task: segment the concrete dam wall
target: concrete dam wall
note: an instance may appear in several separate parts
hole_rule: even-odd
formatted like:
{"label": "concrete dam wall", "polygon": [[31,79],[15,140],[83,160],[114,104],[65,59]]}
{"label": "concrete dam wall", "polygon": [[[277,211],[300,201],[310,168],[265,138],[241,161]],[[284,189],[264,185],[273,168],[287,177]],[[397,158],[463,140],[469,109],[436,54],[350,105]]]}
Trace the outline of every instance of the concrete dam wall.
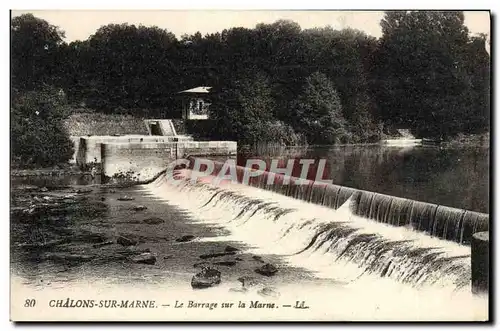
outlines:
{"label": "concrete dam wall", "polygon": [[[354,214],[368,219],[393,226],[406,227],[428,234],[432,236],[470,246],[474,232],[489,231],[489,215],[482,213],[403,198],[348,187],[305,180],[300,184],[294,185],[300,179],[266,171],[255,177],[249,177],[250,168],[236,166],[237,181],[242,184],[245,173],[248,179],[248,185],[275,192],[290,197],[334,209],[338,209],[350,199],[351,209]],[[215,176],[219,174],[223,167],[224,163],[215,161],[212,173]],[[189,167],[193,167],[195,159],[191,157]],[[268,180],[272,176],[274,180],[272,184],[268,184]],[[289,180],[287,185],[285,179]]]}

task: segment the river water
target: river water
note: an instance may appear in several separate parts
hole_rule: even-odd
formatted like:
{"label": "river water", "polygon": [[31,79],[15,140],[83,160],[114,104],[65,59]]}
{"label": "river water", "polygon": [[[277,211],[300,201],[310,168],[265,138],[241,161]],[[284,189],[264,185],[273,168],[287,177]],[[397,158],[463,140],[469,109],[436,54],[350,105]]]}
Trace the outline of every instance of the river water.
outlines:
{"label": "river water", "polygon": [[305,149],[286,149],[268,153],[264,156],[258,156],[250,154],[238,156],[238,164],[244,166],[249,158],[265,159],[269,165],[272,158],[280,159],[279,167],[285,168],[287,160],[295,160],[293,175],[300,176],[301,169],[298,163],[300,159],[315,159],[315,164],[311,166],[308,178],[314,178],[320,158],[326,160],[323,178],[332,180],[334,184],[401,197],[415,200],[486,213],[489,213],[489,148],[445,148],[421,146],[397,147],[376,145],[358,146],[316,147]]}
{"label": "river water", "polygon": [[[253,278],[261,292],[248,293],[247,297],[271,300],[288,297],[314,299],[316,318],[326,320],[485,319],[487,301],[470,295],[470,247],[430,237],[403,227],[393,227],[357,217],[351,213],[347,203],[337,210],[329,210],[274,193],[240,185],[216,188],[202,184],[173,186],[161,177],[151,184],[132,187],[115,187],[85,178],[15,178],[12,182],[11,205],[11,273],[24,284],[39,291],[54,290],[64,294],[82,286],[90,292],[128,288],[131,293],[146,285],[145,290],[179,292],[185,297],[221,298],[240,286],[239,277]],[[433,148],[389,148],[376,146],[286,150],[279,154],[282,160],[305,158],[327,158],[325,177],[338,184],[457,207],[481,211],[488,211],[488,150],[444,150]],[[203,265],[210,265],[222,271],[221,286],[201,292],[191,290],[190,279]],[[130,257],[147,251],[156,256],[156,263],[151,265],[133,263]],[[274,277],[261,276],[254,271],[265,262],[274,264],[280,272]],[[202,255],[224,252],[228,245],[239,250],[237,254],[207,259]],[[137,238],[135,247],[124,247],[115,240],[121,235]],[[191,234],[195,240],[180,243],[176,239]],[[234,319],[246,319],[249,315],[239,310]],[[280,315],[270,313],[270,319],[291,319]],[[335,299],[325,305],[324,295]],[[251,156],[246,155],[238,158],[239,164]],[[152,223],[145,220],[154,218],[162,220]],[[147,207],[137,211],[136,206]],[[124,202],[123,197],[133,198]]]}

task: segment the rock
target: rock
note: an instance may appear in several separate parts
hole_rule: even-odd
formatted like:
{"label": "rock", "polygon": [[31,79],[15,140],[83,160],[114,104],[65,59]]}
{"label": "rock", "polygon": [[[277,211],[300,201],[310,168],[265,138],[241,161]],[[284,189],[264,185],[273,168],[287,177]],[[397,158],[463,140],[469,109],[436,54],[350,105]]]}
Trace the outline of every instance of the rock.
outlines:
{"label": "rock", "polygon": [[141,264],[145,264],[154,265],[156,261],[156,257],[151,253],[150,252],[146,252],[141,254],[140,255],[131,257],[131,261],[135,263]]}
{"label": "rock", "polygon": [[169,259],[173,257],[173,255],[166,255],[168,256],[164,256],[163,259],[166,260],[164,259]]}
{"label": "rock", "polygon": [[256,272],[262,275],[268,276],[273,276],[278,270],[275,266],[269,263],[266,264],[254,270]]}
{"label": "rock", "polygon": [[133,239],[125,237],[125,236],[120,235],[117,239],[117,243],[123,246],[132,246],[137,244],[137,241]]}
{"label": "rock", "polygon": [[221,253],[217,253],[205,254],[198,256],[203,259],[204,259],[217,257],[229,255],[235,255],[235,252],[225,252]]}
{"label": "rock", "polygon": [[248,276],[243,276],[241,277],[240,277],[236,280],[240,281],[243,287],[252,287],[258,285],[259,285],[259,283],[254,277]]}
{"label": "rock", "polygon": [[147,209],[147,207],[142,205],[137,205],[132,208],[135,211],[142,211]]}
{"label": "rock", "polygon": [[232,266],[236,265],[237,261],[233,261],[230,260],[226,261],[222,261],[213,263],[216,265],[227,266]]}
{"label": "rock", "polygon": [[199,289],[211,287],[221,283],[221,274],[218,270],[208,267],[206,267],[200,272],[194,275],[191,281],[191,286],[195,289]]}
{"label": "rock", "polygon": [[116,200],[123,201],[130,201],[135,200],[135,198],[127,196],[122,196],[120,197]]}
{"label": "rock", "polygon": [[164,220],[160,218],[155,218],[157,217],[153,218],[144,219],[143,222],[147,224],[152,225],[160,224],[164,222]]}
{"label": "rock", "polygon": [[240,250],[236,248],[228,245],[229,246],[226,246],[224,251],[227,252],[236,252]]}
{"label": "rock", "polygon": [[191,241],[196,238],[194,237],[196,236],[190,235],[185,235],[181,237],[176,239],[177,242],[186,242]]}
{"label": "rock", "polygon": [[77,189],[76,192],[76,193],[80,194],[89,193],[93,191],[92,189],[88,188],[79,188],[81,189]]}
{"label": "rock", "polygon": [[41,192],[48,192],[49,191],[47,187],[43,187],[38,190]]}
{"label": "rock", "polygon": [[239,257],[236,257],[235,260],[238,261],[243,261],[243,259]]}
{"label": "rock", "polygon": [[271,297],[276,298],[280,297],[280,293],[274,289],[269,287],[266,287],[256,292],[258,293],[258,294],[265,297]]}
{"label": "rock", "polygon": [[101,242],[102,243],[97,243],[93,245],[94,248],[98,248],[100,247],[109,245],[114,244],[114,242],[110,240],[109,241]]}
{"label": "rock", "polygon": [[262,258],[262,257],[255,255],[251,257],[253,258],[253,259],[259,262],[264,263],[263,259]]}
{"label": "rock", "polygon": [[244,293],[248,292],[248,289],[244,287],[240,287],[242,288],[231,288],[230,287],[229,292],[235,292]]}
{"label": "rock", "polygon": [[116,190],[112,189],[110,189],[106,192],[111,193],[116,193]]}
{"label": "rock", "polygon": [[107,199],[105,197],[101,197],[101,201],[105,201]]}

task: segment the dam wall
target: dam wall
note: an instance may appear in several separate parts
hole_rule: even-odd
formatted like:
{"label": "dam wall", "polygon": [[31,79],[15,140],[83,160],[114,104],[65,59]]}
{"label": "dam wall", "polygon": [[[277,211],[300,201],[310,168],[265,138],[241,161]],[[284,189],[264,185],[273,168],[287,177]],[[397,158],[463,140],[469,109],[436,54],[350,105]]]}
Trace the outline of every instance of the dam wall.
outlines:
{"label": "dam wall", "polygon": [[179,141],[192,141],[192,138],[188,136],[161,136],[139,135],[127,135],[123,136],[99,136],[77,137],[79,139],[74,139],[75,146],[75,154],[74,156],[76,164],[83,166],[91,164],[101,164],[101,145],[107,143],[127,144],[148,143],[167,143]]}
{"label": "dam wall", "polygon": [[151,142],[149,143],[103,143],[101,147],[102,173],[108,177],[121,178],[140,181],[152,178],[166,168],[170,163],[176,159],[176,143],[170,142]]}
{"label": "dam wall", "polygon": [[[169,141],[168,137],[158,137],[158,141],[140,141],[132,140],[128,142],[123,141],[119,142],[114,141],[100,142],[98,147],[100,155],[99,161],[101,165],[102,173],[105,177],[113,179],[124,179],[134,182],[139,182],[148,181],[152,179],[168,167],[175,160],[181,158],[185,158],[189,156],[208,156],[212,157],[223,156],[225,158],[236,155],[237,147],[237,143],[229,141],[212,141],[208,142],[188,141]],[[147,137],[154,138],[152,135]]]}
{"label": "dam wall", "polygon": [[[317,182],[265,171],[257,173],[248,168],[235,165],[237,181],[248,185],[267,190],[308,202],[336,209],[343,205],[351,197],[351,208],[354,214],[371,220],[394,226],[407,227],[427,234],[432,236],[470,246],[474,232],[489,231],[489,215],[482,213],[403,198],[327,183]],[[223,168],[224,162],[215,161],[212,175],[217,176]],[[193,169],[196,159],[191,156],[189,167]],[[204,164],[203,160],[199,159],[199,163]]]}

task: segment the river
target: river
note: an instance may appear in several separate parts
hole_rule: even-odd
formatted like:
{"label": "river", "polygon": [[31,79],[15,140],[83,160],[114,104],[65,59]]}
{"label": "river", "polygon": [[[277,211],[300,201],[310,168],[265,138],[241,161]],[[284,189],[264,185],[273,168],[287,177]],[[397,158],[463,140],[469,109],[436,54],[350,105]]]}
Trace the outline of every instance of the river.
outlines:
{"label": "river", "polygon": [[486,148],[466,148],[458,149],[421,146],[395,147],[376,145],[364,145],[354,146],[347,146],[300,148],[293,148],[267,153],[264,157],[250,154],[238,155],[238,164],[244,166],[248,158],[257,158],[266,160],[268,164],[270,159],[275,158],[280,159],[280,167],[286,167],[286,160],[296,160],[293,173],[296,177],[300,174],[299,159],[314,159],[315,163],[311,168],[308,178],[314,178],[316,171],[315,167],[321,158],[326,160],[323,178],[332,180],[334,184],[452,207],[487,213],[489,212],[489,156],[490,150]]}
{"label": "river", "polygon": [[[445,319],[485,319],[487,301],[470,295],[470,247],[432,237],[404,227],[394,227],[358,217],[351,213],[347,204],[335,211],[270,192],[237,184],[228,187],[216,188],[197,184],[174,187],[162,177],[150,184],[131,187],[116,187],[77,177],[53,177],[49,178],[13,178],[11,190],[11,270],[14,280],[37,290],[65,296],[78,288],[84,293],[114,291],[115,296],[125,290],[140,296],[149,291],[154,295],[180,293],[178,297],[212,300],[234,294],[242,298],[290,301],[309,299],[308,304],[315,308],[298,315],[284,315],[268,312],[270,319],[372,320]],[[281,160],[305,158],[327,159],[324,176],[337,184],[478,211],[488,211],[488,150],[455,150],[417,147],[401,148],[374,146],[343,146],[302,150],[287,150],[277,154]],[[191,290],[190,279],[205,264],[222,271],[222,283],[213,289]],[[253,278],[259,292],[232,294],[231,289],[240,288],[239,277]],[[262,276],[254,271],[264,263],[271,263],[279,269],[275,277]],[[157,257],[154,264],[135,264],[131,258],[146,251]],[[237,250],[237,254],[204,259],[204,255],[224,252],[228,245]],[[125,247],[116,241],[122,235],[137,239],[137,245]],[[258,317],[236,309],[234,319],[254,319]],[[202,318],[194,310],[183,318]],[[238,163],[244,163],[251,155],[239,155]],[[187,235],[194,239],[181,243],[177,239]],[[325,294],[336,300],[325,302]],[[134,200],[123,201],[123,196]]]}

